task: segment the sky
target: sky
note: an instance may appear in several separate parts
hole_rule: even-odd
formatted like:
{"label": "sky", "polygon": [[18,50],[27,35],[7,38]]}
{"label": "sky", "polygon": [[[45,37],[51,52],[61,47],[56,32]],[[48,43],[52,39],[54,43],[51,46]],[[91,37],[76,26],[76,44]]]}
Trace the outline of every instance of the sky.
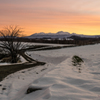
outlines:
{"label": "sky", "polygon": [[54,33],[61,31],[73,33],[88,35],[100,35],[100,0],[0,0],[0,30],[1,30],[6,26],[10,26],[10,25],[22,27],[25,35],[30,35],[36,33],[42,32],[49,33],[49,32]]}

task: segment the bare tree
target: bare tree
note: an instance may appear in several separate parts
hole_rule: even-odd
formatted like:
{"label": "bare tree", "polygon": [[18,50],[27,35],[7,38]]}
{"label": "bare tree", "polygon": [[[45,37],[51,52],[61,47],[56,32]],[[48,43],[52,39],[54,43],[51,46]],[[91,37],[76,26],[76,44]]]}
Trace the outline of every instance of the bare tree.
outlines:
{"label": "bare tree", "polygon": [[20,35],[22,33],[21,28],[16,27],[18,26],[13,27],[15,26],[10,26],[5,28],[3,28],[5,29],[0,31],[1,36],[3,39],[0,43],[0,48],[2,48],[4,52],[5,52],[10,55],[11,59],[11,63],[16,63],[18,60],[20,56],[19,54],[19,50],[24,47],[23,46],[22,42],[18,41],[18,39],[17,39]]}

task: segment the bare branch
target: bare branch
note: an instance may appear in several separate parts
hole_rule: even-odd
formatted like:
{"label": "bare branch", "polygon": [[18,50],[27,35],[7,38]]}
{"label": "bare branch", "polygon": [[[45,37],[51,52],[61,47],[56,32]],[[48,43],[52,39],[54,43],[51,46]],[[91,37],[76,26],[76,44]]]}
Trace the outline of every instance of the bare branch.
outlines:
{"label": "bare branch", "polygon": [[21,42],[16,39],[20,36],[20,33],[22,33],[21,28],[16,27],[18,26],[12,27],[14,26],[11,26],[4,28],[4,30],[0,31],[0,35],[1,35],[3,39],[4,40],[0,42],[0,48],[5,49],[3,50],[10,54],[12,58],[12,62],[15,62],[13,63],[17,62],[17,57],[19,57],[18,51],[19,53],[19,51],[23,46]]}

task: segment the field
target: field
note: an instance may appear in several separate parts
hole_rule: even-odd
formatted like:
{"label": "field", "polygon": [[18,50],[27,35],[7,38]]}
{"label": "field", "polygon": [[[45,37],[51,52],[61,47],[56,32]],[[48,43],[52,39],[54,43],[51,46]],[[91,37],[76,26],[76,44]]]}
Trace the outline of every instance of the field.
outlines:
{"label": "field", "polygon": [[[100,100],[100,44],[94,44],[96,45],[80,46],[81,47],[64,48],[52,50],[30,51],[25,52],[32,57],[32,58],[41,62],[46,62],[46,64],[42,66],[40,64],[39,66],[26,69],[25,69],[9,75],[2,81],[0,83],[0,100]],[[72,60],[73,56],[74,56],[76,55],[82,59],[84,61],[83,62],[80,67],[80,73],[78,67],[73,65]]]}

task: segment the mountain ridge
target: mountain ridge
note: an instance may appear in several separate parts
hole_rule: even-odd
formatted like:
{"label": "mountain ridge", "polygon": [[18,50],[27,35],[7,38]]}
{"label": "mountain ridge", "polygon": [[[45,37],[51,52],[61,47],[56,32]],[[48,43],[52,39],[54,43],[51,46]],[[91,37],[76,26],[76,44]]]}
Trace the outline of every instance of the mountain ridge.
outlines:
{"label": "mountain ridge", "polygon": [[52,32],[46,33],[42,32],[38,33],[35,33],[29,36],[26,37],[31,38],[62,38],[60,39],[65,38],[70,38],[72,36],[78,36],[82,38],[96,38],[100,37],[100,35],[86,35],[73,33],[66,32],[60,31],[56,32],[58,33],[50,33]]}

